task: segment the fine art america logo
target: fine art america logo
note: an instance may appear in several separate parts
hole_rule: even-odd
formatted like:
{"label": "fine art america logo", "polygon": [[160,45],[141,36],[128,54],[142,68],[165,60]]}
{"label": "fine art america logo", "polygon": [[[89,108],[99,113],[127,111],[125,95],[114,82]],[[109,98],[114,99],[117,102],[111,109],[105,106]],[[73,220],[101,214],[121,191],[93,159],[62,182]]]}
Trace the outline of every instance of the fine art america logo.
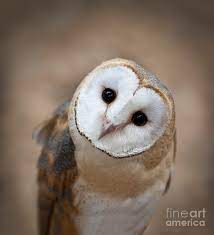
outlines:
{"label": "fine art america logo", "polygon": [[205,208],[198,210],[181,210],[169,208],[167,208],[166,213],[166,226],[171,227],[205,227],[206,225],[205,216],[206,218],[206,212]]}

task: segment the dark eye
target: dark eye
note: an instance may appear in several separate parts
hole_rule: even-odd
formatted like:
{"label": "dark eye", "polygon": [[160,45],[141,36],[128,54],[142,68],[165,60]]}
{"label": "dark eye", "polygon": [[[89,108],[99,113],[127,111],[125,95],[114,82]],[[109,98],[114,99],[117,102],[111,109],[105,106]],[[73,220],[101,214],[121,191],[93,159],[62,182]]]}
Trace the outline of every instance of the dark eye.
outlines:
{"label": "dark eye", "polygon": [[148,119],[146,115],[141,111],[138,111],[134,113],[132,117],[132,122],[135,124],[133,125],[140,126],[144,126],[148,121]]}
{"label": "dark eye", "polygon": [[109,88],[105,88],[102,93],[102,98],[104,102],[108,104],[112,102],[113,102],[116,97],[116,92],[113,90]]}

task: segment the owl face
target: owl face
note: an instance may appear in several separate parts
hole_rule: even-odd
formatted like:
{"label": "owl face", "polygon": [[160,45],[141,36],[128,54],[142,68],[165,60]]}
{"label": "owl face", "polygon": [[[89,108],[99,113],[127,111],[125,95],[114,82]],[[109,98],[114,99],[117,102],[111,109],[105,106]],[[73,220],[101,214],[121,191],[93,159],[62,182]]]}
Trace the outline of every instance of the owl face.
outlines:
{"label": "owl face", "polygon": [[145,78],[145,72],[142,68],[135,64],[131,64],[126,61],[117,61],[115,62],[105,63],[95,69],[85,78],[80,87],[75,102],[75,120],[76,126],[80,134],[86,137],[91,143],[95,147],[105,152],[114,157],[120,158],[132,156],[143,152],[151,148],[155,143],[165,132],[170,116],[170,108],[164,94],[150,84],[157,84],[161,87],[160,83],[154,76],[150,74],[150,80]]}

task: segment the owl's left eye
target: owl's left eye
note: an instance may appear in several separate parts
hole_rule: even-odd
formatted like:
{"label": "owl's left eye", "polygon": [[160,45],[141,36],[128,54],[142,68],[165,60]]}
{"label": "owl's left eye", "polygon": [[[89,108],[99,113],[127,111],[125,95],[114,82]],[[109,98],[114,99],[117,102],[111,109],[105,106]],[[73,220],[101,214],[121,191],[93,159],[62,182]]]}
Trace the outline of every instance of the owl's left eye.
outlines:
{"label": "owl's left eye", "polygon": [[134,113],[132,117],[132,123],[133,121],[134,125],[139,126],[143,126],[148,122],[148,118],[147,118],[146,114],[141,111],[138,111]]}
{"label": "owl's left eye", "polygon": [[116,97],[116,92],[113,90],[109,88],[105,88],[102,93],[102,98],[104,102],[108,104],[114,101]]}

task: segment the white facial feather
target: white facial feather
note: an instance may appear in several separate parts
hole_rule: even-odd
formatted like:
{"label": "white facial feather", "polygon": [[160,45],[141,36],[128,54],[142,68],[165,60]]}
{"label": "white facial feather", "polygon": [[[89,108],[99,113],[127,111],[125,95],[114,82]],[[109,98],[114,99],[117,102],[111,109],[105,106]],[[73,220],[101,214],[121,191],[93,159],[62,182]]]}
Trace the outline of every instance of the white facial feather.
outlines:
{"label": "white facial feather", "polygon": [[[76,104],[76,124],[80,132],[88,138],[96,148],[100,149],[115,157],[125,157],[141,153],[151,147],[165,131],[165,127],[168,119],[168,108],[161,96],[151,88],[141,87],[137,75],[128,67],[120,65],[113,66],[115,67],[98,68],[93,71],[86,77],[85,82],[80,89]],[[99,138],[103,127],[103,123],[105,119],[110,123],[114,125],[119,125],[123,123],[128,123],[124,127],[112,132],[100,139]],[[143,126],[136,126],[131,121],[131,116],[137,111],[141,111],[145,113],[149,121]],[[109,105],[102,100],[102,91],[106,88],[110,88],[117,92],[117,98]]]}

